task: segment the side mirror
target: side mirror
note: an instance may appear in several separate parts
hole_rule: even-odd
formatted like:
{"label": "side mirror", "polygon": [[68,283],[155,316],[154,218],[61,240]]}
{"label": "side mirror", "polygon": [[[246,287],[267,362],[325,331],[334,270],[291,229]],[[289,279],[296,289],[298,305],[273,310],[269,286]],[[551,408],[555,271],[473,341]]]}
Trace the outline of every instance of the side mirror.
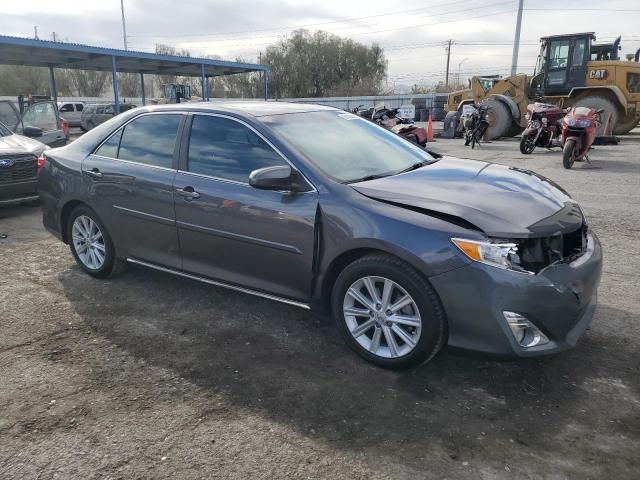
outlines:
{"label": "side mirror", "polygon": [[284,191],[299,192],[308,190],[308,186],[297,171],[292,170],[290,166],[285,165],[262,168],[252,171],[249,177],[249,183],[253,188],[265,190]]}
{"label": "side mirror", "polygon": [[25,126],[23,130],[22,134],[27,137],[34,138],[42,137],[44,131],[40,128],[32,126]]}

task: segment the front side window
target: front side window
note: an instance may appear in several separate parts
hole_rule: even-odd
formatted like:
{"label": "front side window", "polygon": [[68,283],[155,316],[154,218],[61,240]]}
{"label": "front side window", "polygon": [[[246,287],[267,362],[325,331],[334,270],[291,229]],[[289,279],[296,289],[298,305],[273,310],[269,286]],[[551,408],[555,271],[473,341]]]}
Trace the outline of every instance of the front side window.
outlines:
{"label": "front side window", "polygon": [[[123,127],[119,147],[115,146],[117,134],[111,137],[96,153],[116,158],[113,152],[116,147],[117,153],[117,158],[160,167],[172,168],[176,140],[178,127],[182,116],[178,114],[158,114],[154,115],[145,115],[135,119]],[[104,153],[101,148],[105,148]]]}
{"label": "front side window", "polygon": [[188,157],[188,171],[194,173],[225,179],[248,183],[250,173],[257,169],[272,166],[287,164],[285,160],[251,129],[236,121],[222,117],[202,115],[195,115],[191,129]]}
{"label": "front side window", "polygon": [[572,59],[572,66],[580,66],[584,63],[585,59],[586,45],[586,39],[580,39],[575,42]]}
{"label": "front side window", "polygon": [[0,102],[0,121],[6,125],[12,128],[15,126],[19,119],[15,109],[7,102]]}
{"label": "front side window", "polygon": [[64,113],[73,112],[74,110],[73,104],[65,104],[58,110],[62,113]]}
{"label": "front side window", "polygon": [[436,160],[424,150],[395,134],[355,115],[338,111],[320,111],[269,116],[260,118],[267,126],[293,146],[325,173],[338,181],[347,183],[359,181],[372,176],[390,176],[411,168],[415,165],[431,163]]}

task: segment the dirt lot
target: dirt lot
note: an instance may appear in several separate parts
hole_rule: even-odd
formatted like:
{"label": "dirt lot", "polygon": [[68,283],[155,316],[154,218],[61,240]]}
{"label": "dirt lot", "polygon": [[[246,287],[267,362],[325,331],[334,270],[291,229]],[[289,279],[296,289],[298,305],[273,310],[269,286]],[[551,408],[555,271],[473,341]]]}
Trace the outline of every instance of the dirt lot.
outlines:
{"label": "dirt lot", "polygon": [[9,234],[0,247],[0,479],[184,478],[479,479],[640,479],[640,159],[640,142],[630,141],[615,147],[599,147],[592,153],[593,167],[563,171],[559,153],[538,152],[525,158],[519,154],[516,142],[493,142],[472,153],[456,140],[435,142],[435,150],[533,169],[563,184],[583,205],[604,246],[606,261],[594,326],[574,350],[547,358],[506,363],[446,351],[429,365],[407,372],[389,372],[370,366],[346,349],[329,321],[297,309],[136,267],[109,281],[97,281],[80,273],[66,247],[42,230],[38,207],[23,207],[0,212],[0,233]]}

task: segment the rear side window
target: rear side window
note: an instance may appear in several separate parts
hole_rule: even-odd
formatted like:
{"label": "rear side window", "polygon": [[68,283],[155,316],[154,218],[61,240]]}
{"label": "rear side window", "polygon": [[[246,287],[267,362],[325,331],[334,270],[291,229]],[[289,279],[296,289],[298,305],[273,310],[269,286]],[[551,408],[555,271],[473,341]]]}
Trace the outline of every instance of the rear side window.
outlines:
{"label": "rear side window", "polygon": [[105,107],[103,106],[97,106],[96,109],[96,113],[100,114],[103,113],[104,113]]}
{"label": "rear side window", "polygon": [[113,135],[96,150],[95,154],[111,158],[118,158],[118,151],[123,130],[124,129],[120,129]]}
{"label": "rear side window", "polygon": [[76,111],[81,112],[83,111],[84,107],[84,105],[80,103],[76,103],[75,105]]}
{"label": "rear side window", "polygon": [[248,183],[250,173],[254,170],[265,167],[279,165],[287,165],[286,161],[253,131],[237,121],[215,116],[195,115],[193,121],[190,137],[188,157],[188,171],[214,177]]}
{"label": "rear side window", "polygon": [[124,127],[118,153],[117,158],[133,161],[149,165],[172,168],[173,159],[178,127],[182,116],[178,114],[156,114],[138,117]]}

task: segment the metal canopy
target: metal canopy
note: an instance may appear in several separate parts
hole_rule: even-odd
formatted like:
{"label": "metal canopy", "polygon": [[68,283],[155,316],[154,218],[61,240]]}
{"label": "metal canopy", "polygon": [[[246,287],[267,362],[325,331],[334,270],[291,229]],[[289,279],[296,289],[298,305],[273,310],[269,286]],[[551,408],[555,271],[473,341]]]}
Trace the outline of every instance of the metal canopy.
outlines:
{"label": "metal canopy", "polygon": [[[111,71],[114,78],[118,72],[146,74],[190,76],[200,77],[205,92],[206,78],[225,75],[253,72],[263,72],[265,99],[267,98],[267,80],[268,66],[261,64],[252,64],[202,58],[170,55],[97,47],[88,45],[48,41],[0,35],[0,64],[46,67],[50,69],[52,89],[52,96],[55,96],[55,80],[53,74],[53,68]],[[114,96],[117,110],[119,111],[117,82],[114,82]]]}

